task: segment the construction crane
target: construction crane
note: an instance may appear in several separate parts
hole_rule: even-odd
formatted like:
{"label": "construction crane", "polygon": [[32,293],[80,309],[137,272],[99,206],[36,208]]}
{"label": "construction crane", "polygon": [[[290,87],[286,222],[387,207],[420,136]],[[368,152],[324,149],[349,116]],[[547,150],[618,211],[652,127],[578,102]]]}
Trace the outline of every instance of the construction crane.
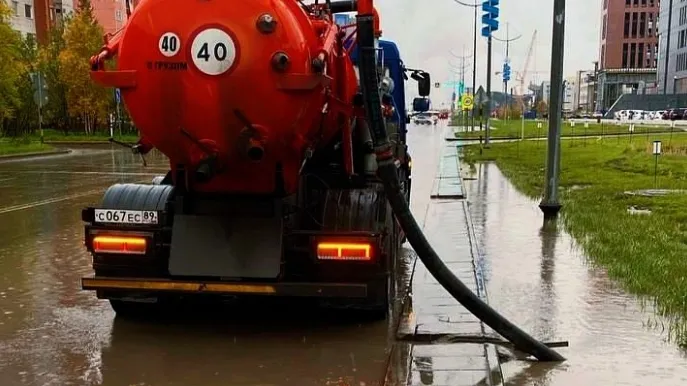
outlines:
{"label": "construction crane", "polygon": [[532,36],[525,62],[522,71],[516,74],[516,80],[520,82],[520,86],[518,94],[523,96],[526,91],[525,84],[525,78],[527,77],[530,63],[532,58],[537,34],[537,30],[535,30]]}

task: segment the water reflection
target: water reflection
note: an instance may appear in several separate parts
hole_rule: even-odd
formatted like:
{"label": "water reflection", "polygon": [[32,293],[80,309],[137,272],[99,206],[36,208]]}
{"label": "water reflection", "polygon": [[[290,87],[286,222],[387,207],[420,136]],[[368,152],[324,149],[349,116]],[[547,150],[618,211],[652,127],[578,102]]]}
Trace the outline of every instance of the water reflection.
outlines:
{"label": "water reflection", "polygon": [[564,231],[563,226],[554,222],[544,223],[537,201],[526,198],[513,187],[494,164],[476,165],[476,181],[466,181],[465,186],[479,246],[485,260],[486,281],[490,304],[507,318],[538,339],[555,341],[568,340],[571,347],[557,349],[569,360],[557,365],[526,362],[514,360],[503,364],[504,377],[506,385],[682,385],[687,384],[687,368],[684,354],[675,346],[664,342],[665,337],[660,330],[646,328],[644,322],[652,316],[642,311],[637,300],[624,292],[610,280],[602,269],[590,266],[574,239]]}

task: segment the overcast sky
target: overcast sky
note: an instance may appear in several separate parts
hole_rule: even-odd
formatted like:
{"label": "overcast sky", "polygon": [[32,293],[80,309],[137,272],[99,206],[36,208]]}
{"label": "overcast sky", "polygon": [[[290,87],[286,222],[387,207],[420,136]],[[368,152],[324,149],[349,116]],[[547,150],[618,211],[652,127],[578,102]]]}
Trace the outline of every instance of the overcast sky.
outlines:
{"label": "overcast sky", "polygon": [[[452,76],[448,61],[460,66],[460,60],[451,56],[450,51],[462,56],[463,46],[467,55],[472,53],[474,9],[460,5],[451,0],[376,0],[375,5],[379,9],[384,38],[397,41],[407,67],[420,67],[430,72],[434,81],[449,81]],[[533,33],[538,30],[530,71],[544,71],[528,77],[526,84],[536,75],[538,82],[548,80],[550,68],[553,0],[501,0],[501,28],[494,36],[506,39],[506,21],[510,24],[510,38],[523,35],[509,45],[513,72],[522,70]],[[566,11],[564,76],[573,76],[577,70],[593,69],[593,62],[598,56],[602,0],[567,0]],[[477,55],[477,84],[486,84],[486,38],[481,37],[478,30]],[[500,71],[505,57],[505,43],[493,41],[493,71]],[[437,99],[450,100],[451,89],[447,89],[438,95],[433,91],[435,104]],[[501,91],[502,87],[500,76],[493,76],[491,89]],[[471,66],[466,77],[467,84],[471,84]],[[472,0],[460,0],[468,4]],[[478,17],[481,21],[481,8]],[[472,64],[471,57],[468,64]]]}

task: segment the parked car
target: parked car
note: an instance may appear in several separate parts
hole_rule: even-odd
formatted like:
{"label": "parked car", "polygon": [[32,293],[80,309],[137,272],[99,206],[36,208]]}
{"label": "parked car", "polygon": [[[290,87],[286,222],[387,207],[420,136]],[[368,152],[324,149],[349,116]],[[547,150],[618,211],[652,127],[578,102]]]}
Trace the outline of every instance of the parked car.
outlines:
{"label": "parked car", "polygon": [[671,120],[681,120],[685,119],[685,113],[687,110],[686,108],[673,108],[675,109],[670,109],[668,113],[668,119]]}

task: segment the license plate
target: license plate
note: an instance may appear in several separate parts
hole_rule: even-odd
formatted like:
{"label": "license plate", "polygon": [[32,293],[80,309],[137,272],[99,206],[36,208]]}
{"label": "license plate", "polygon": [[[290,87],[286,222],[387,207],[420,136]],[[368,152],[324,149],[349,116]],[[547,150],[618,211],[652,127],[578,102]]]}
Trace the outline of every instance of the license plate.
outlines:
{"label": "license plate", "polygon": [[158,224],[158,212],[156,211],[117,210],[112,209],[95,209],[94,214],[94,218],[95,222],[100,223],[136,224],[143,224],[154,225]]}

